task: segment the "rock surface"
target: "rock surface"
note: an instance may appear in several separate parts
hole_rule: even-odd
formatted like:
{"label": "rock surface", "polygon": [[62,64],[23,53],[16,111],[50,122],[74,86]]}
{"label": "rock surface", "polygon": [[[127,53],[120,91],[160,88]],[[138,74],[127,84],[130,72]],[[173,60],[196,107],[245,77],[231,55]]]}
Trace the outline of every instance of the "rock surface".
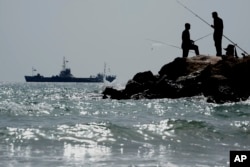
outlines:
{"label": "rock surface", "polygon": [[138,99],[173,98],[190,97],[200,95],[204,95],[207,99],[208,102],[219,103],[232,102],[236,102],[247,99],[250,94],[250,57],[247,57],[239,59],[231,57],[202,56],[194,56],[196,57],[184,58],[177,58],[173,61],[163,66],[158,73],[158,75],[153,75],[152,71],[148,71],[137,73],[132,79],[127,82],[125,89],[121,90],[116,90],[111,87],[107,87],[103,92],[103,98],[120,99]]}

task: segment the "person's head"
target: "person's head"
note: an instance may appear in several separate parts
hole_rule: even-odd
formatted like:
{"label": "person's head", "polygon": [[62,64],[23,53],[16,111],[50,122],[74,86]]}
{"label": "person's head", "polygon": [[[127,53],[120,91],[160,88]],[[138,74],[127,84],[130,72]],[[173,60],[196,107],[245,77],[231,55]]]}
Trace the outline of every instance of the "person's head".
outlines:
{"label": "person's head", "polygon": [[218,13],[217,12],[213,12],[212,15],[213,18],[217,18],[218,17]]}
{"label": "person's head", "polygon": [[188,30],[191,28],[191,25],[188,23],[185,24],[185,29]]}
{"label": "person's head", "polygon": [[230,56],[234,56],[234,54],[235,46],[231,44],[229,44],[226,49],[225,47],[224,50],[226,50],[226,55]]}

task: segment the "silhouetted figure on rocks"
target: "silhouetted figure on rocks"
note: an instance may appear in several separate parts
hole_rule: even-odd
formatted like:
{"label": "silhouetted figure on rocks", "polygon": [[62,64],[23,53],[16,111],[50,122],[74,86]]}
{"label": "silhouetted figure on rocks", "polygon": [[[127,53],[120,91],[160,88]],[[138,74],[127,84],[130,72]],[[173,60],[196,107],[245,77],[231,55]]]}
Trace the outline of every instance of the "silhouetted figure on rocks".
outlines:
{"label": "silhouetted figure on rocks", "polygon": [[223,21],[220,17],[219,19],[217,12],[213,12],[212,15],[212,16],[214,20],[214,24],[210,26],[214,28],[214,32],[213,36],[215,44],[216,52],[217,52],[216,55],[218,56],[222,56],[222,44],[223,30],[224,26],[223,25]]}
{"label": "silhouetted figure on rocks", "polygon": [[189,50],[195,50],[196,55],[199,55],[199,50],[198,46],[194,44],[194,41],[190,39],[190,35],[189,31],[191,27],[192,26],[188,23],[185,24],[185,29],[182,34],[182,45],[183,53],[183,57],[188,57]]}
{"label": "silhouetted figure on rocks", "polygon": [[238,57],[235,46],[231,44],[229,44],[226,49],[225,47],[224,49],[226,52],[226,56],[229,57],[233,57],[238,58]]}

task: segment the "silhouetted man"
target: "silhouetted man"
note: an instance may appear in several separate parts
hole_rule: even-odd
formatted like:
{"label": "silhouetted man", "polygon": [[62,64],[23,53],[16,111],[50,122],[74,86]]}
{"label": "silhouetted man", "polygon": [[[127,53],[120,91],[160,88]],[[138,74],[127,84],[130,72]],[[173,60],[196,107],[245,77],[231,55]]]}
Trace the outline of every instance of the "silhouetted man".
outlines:
{"label": "silhouetted man", "polygon": [[183,57],[188,57],[189,50],[195,50],[196,55],[199,55],[199,51],[198,46],[194,44],[194,41],[190,39],[190,35],[189,31],[191,27],[189,23],[186,23],[185,25],[185,29],[182,34],[182,45],[183,53]]}
{"label": "silhouetted man", "polygon": [[212,16],[214,20],[214,25],[212,25],[210,26],[214,28],[214,32],[213,36],[215,44],[217,54],[216,52],[217,57],[218,56],[221,56],[222,54],[222,44],[223,28],[224,28],[223,24],[223,20],[220,18],[218,16],[217,12],[213,12],[212,15]]}

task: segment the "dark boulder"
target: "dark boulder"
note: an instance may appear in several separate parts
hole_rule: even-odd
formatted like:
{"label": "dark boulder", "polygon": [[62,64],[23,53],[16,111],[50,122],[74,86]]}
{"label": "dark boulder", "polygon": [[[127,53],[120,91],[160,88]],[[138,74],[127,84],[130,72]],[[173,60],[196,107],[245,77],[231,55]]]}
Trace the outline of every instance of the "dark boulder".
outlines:
{"label": "dark boulder", "polygon": [[138,73],[134,76],[132,80],[129,80],[127,84],[126,85],[125,89],[123,91],[124,96],[130,98],[131,98],[131,96],[141,93],[142,93],[147,90],[153,88],[156,80],[156,78],[151,71],[145,71],[147,72],[142,72]]}
{"label": "dark boulder", "polygon": [[126,98],[121,90],[117,90],[111,87],[106,87],[104,91],[102,92],[103,96],[104,99],[108,98],[120,100],[122,99],[126,99]]}
{"label": "dark boulder", "polygon": [[144,72],[140,72],[135,75],[132,80],[133,80],[139,83],[143,84],[147,84],[148,82],[152,82],[156,81],[156,78],[151,71],[146,71]]}
{"label": "dark boulder", "polygon": [[161,77],[165,75],[166,77],[167,75],[168,79],[170,79],[174,80],[178,78],[180,76],[186,75],[187,69],[186,70],[187,66],[187,63],[185,58],[177,58],[172,62],[170,63],[165,65],[161,68],[159,72],[158,72]]}

